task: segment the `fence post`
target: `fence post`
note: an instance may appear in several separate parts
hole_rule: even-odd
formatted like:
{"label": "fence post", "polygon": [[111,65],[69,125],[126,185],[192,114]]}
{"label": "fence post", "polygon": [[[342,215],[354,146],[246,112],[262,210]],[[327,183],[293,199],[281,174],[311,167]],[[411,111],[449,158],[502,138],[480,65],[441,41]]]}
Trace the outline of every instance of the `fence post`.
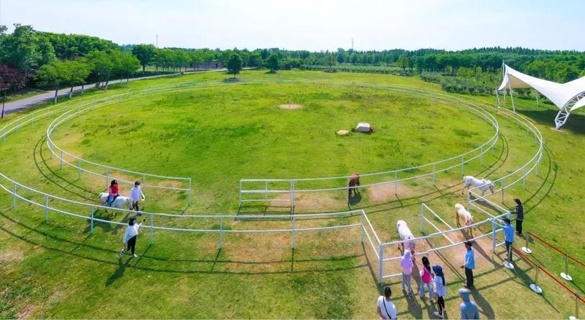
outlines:
{"label": "fence post", "polygon": [[223,217],[220,217],[220,223],[219,240],[219,248],[222,248],[223,244]]}
{"label": "fence post", "polygon": [[294,251],[295,247],[295,224],[296,226],[295,214],[293,214],[292,217],[292,248]]}
{"label": "fence post", "polygon": [[45,222],[49,221],[48,220],[48,214],[49,208],[48,210],[49,199],[48,195],[45,195]]}
{"label": "fence post", "polygon": [[463,177],[464,173],[464,163],[465,165],[464,155],[462,155],[461,158],[461,174]]}
{"label": "fence post", "polygon": [[572,277],[568,274],[568,256],[565,252],[565,272],[563,272],[560,274],[562,278],[566,280],[567,281],[572,281]]}
{"label": "fence post", "polygon": [[433,185],[435,185],[435,177],[436,165],[437,164],[433,163],[433,173],[432,177]]}
{"label": "fence post", "polygon": [[497,241],[496,238],[496,233],[497,227],[496,223],[495,218],[493,218],[491,219],[492,223],[492,251],[495,252],[496,248]]}
{"label": "fence post", "polygon": [[[193,179],[189,178],[189,183],[188,200],[188,201],[189,206],[192,202],[192,180]],[[146,179],[145,175],[143,178]]]}
{"label": "fence post", "polygon": [[568,318],[571,320],[578,320],[579,318],[579,297],[580,297],[578,293],[575,293],[575,316],[572,316]]}
{"label": "fence post", "polygon": [[154,242],[154,214],[150,214],[150,244],[153,244]]}
{"label": "fence post", "polygon": [[63,152],[61,149],[60,154],[60,165],[59,169],[62,169],[63,165]]}
{"label": "fence post", "polygon": [[90,208],[90,233],[93,234],[94,232],[94,208],[92,205]]}
{"label": "fence post", "polygon": [[16,182],[14,182],[13,199],[13,206],[11,207],[16,208],[17,192],[17,186]]}
{"label": "fence post", "polygon": [[424,208],[425,204],[423,203],[421,203],[421,208],[420,217],[421,215],[420,222],[420,230],[424,235]]}
{"label": "fence post", "polygon": [[529,235],[527,234],[525,238],[525,246],[521,248],[525,253],[530,254],[532,253],[532,250],[528,247],[529,239]]}
{"label": "fence post", "polygon": [[362,244],[364,241],[365,226],[364,225],[364,216],[365,214],[363,210],[362,213],[360,217],[361,231],[361,235],[360,240]]}
{"label": "fence post", "polygon": [[383,274],[384,251],[384,247],[383,244],[380,244],[379,247],[379,267],[378,284],[380,285],[382,284]]}
{"label": "fence post", "polygon": [[530,284],[530,288],[535,292],[539,294],[543,292],[543,290],[537,285],[540,266],[538,265],[536,265],[535,277],[534,282],[533,284]]}
{"label": "fence post", "polygon": [[501,202],[504,203],[504,197],[505,199],[504,190],[505,190],[504,187],[504,178],[502,178],[501,183]]}
{"label": "fence post", "polygon": [[394,192],[396,196],[398,194],[397,189],[398,172],[396,170],[395,172],[394,185],[395,187],[394,190],[395,188]]}
{"label": "fence post", "polygon": [[292,212],[294,213],[295,203],[295,181],[293,180],[292,179],[290,183],[291,193],[291,200],[290,198],[292,208]]}
{"label": "fence post", "polygon": [[239,208],[243,207],[242,206],[242,180],[240,180],[239,197]]}
{"label": "fence post", "polygon": [[78,159],[78,178],[80,181],[81,177],[82,170],[81,165],[81,159]]}

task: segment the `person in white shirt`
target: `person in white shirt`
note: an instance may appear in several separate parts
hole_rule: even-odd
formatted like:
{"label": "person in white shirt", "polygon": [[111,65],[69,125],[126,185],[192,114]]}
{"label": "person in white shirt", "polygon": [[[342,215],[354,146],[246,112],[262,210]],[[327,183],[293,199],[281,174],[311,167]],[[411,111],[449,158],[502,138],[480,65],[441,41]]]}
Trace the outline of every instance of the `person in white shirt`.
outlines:
{"label": "person in white shirt", "polygon": [[379,297],[377,303],[377,312],[380,318],[384,320],[387,319],[396,319],[397,317],[396,307],[391,300],[392,291],[390,287],[386,286],[384,289],[384,295]]}
{"label": "person in white shirt", "polygon": [[131,203],[130,206],[130,210],[135,210],[139,212],[140,210],[138,204],[140,199],[141,200],[145,200],[145,196],[141,190],[140,183],[139,181],[136,181],[133,188],[131,189],[130,194]]}
{"label": "person in white shirt", "polygon": [[[123,238],[124,248],[120,252],[120,259],[125,255],[126,251],[131,251],[132,257],[136,258],[139,256],[135,254],[135,250],[136,242],[137,237],[139,228],[142,224],[137,222],[137,217],[132,217],[129,221],[128,226],[126,230]],[[143,222],[145,221],[143,218]]]}

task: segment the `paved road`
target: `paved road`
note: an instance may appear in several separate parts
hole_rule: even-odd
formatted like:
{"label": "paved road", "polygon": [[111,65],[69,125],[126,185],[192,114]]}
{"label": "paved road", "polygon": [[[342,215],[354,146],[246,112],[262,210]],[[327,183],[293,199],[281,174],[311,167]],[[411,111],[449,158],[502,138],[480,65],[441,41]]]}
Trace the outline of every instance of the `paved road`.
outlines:
{"label": "paved road", "polygon": [[[54,99],[55,91],[48,91],[44,93],[27,98],[5,103],[5,115],[18,110],[27,108],[36,104],[50,100]],[[152,78],[177,75],[180,73],[174,73],[172,74],[167,74],[154,76],[133,78],[129,80],[131,81],[142,80]],[[58,90],[58,96],[60,97],[68,95],[70,91],[70,88],[66,88]],[[126,81],[124,78],[124,80],[120,79],[121,80],[113,80],[109,82],[109,85]],[[85,90],[92,89],[94,88],[95,83],[85,85]],[[80,91],[82,87],[78,86],[73,89],[74,93]],[[1,103],[0,106],[1,109]]]}

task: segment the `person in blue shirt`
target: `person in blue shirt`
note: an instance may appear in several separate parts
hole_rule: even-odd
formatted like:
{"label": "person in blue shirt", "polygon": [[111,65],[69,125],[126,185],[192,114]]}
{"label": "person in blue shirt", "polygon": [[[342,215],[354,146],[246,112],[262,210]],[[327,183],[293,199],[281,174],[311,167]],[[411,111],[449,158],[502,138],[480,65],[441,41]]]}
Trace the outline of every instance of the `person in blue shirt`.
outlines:
{"label": "person in blue shirt", "polygon": [[511,247],[514,241],[514,229],[509,218],[503,218],[504,224],[505,225],[501,228],[504,230],[505,239],[505,243],[508,256],[508,262],[512,264],[512,254]]}
{"label": "person in blue shirt", "polygon": [[470,289],[468,288],[473,288],[474,284],[473,275],[473,269],[475,269],[475,265],[474,250],[470,241],[466,241],[465,243],[466,251],[464,259],[464,264],[460,267],[465,269],[466,281],[464,287]]}

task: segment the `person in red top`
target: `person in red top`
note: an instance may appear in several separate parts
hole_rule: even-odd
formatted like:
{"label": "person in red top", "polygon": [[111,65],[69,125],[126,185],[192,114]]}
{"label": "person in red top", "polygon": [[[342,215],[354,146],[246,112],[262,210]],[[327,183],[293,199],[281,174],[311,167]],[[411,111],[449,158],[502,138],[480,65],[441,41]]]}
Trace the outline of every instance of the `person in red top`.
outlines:
{"label": "person in red top", "polygon": [[119,186],[116,180],[112,180],[111,183],[110,187],[108,189],[109,194],[108,199],[106,203],[107,206],[111,206],[112,204],[119,195]]}

